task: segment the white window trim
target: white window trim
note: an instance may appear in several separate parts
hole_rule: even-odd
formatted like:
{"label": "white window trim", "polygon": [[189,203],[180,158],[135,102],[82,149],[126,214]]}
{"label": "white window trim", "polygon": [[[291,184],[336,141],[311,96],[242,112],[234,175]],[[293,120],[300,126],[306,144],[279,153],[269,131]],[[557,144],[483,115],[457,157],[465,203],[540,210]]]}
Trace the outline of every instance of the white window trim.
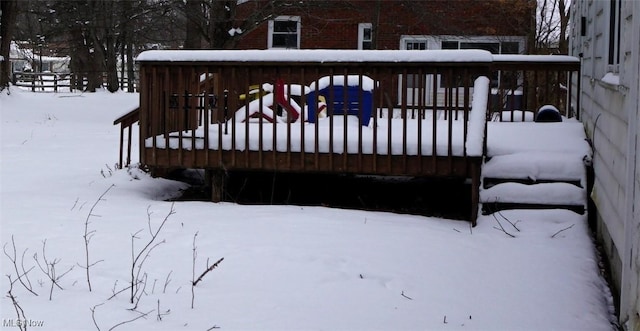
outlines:
{"label": "white window trim", "polygon": [[427,43],[427,49],[441,49],[441,45],[442,41],[474,42],[488,42],[486,43],[495,42],[518,42],[520,52],[523,53],[525,49],[526,41],[526,37],[522,36],[467,36],[445,35],[402,35],[400,39],[400,50],[406,50],[406,41],[419,41],[417,42],[426,41]]}
{"label": "white window trim", "polygon": [[406,46],[407,42],[422,42],[426,41],[427,43],[427,50],[429,49],[433,49],[432,45],[429,42],[429,38],[428,36],[420,35],[402,35],[400,39],[400,43],[399,48],[401,50],[407,50]]}
{"label": "white window trim", "polygon": [[[608,15],[607,24],[610,24],[607,28],[607,49],[606,47],[607,66],[605,71],[617,74],[619,73],[620,65],[621,46],[619,36],[620,35],[622,10],[621,8],[623,4],[621,0],[610,0],[616,4],[615,13],[611,13],[611,1],[607,7]],[[613,31],[609,31],[612,24],[614,28]],[[610,22],[613,17],[614,22]],[[614,50],[610,50],[612,46]],[[611,39],[613,36],[613,42]]]}
{"label": "white window trim", "polygon": [[370,23],[359,23],[358,28],[358,49],[361,50],[363,49],[363,43],[366,41],[372,42],[372,38],[371,40],[364,40],[364,32],[367,28],[372,30],[372,24]]}
{"label": "white window trim", "polygon": [[300,49],[300,43],[301,37],[300,30],[301,32],[300,16],[280,16],[268,21],[268,49],[285,49],[282,47],[273,47],[273,43],[274,21],[293,21],[297,22],[297,28],[296,32],[297,36],[297,40],[296,49]]}

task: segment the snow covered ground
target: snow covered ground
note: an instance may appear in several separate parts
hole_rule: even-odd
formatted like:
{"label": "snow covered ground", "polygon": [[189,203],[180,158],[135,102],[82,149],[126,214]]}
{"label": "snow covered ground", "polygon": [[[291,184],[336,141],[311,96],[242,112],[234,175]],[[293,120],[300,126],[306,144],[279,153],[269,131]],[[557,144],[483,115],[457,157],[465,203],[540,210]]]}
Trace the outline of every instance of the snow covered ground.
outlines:
{"label": "snow covered ground", "polygon": [[[387,213],[298,206],[243,206],[230,203],[168,202],[164,200],[178,194],[185,184],[151,177],[136,168],[116,170],[119,129],[111,122],[137,103],[137,94],[28,93],[12,89],[11,95],[0,94],[1,147],[0,170],[0,231],[4,251],[0,281],[2,329],[16,329],[18,314],[7,293],[10,289],[19,304],[31,330],[369,330],[612,330],[612,299],[605,281],[601,277],[596,253],[584,216],[567,211],[505,211],[496,217],[481,216],[475,229],[461,221]],[[221,258],[225,258],[193,287],[192,282]],[[131,279],[137,290],[131,304]],[[58,279],[53,288],[48,274]],[[498,221],[513,237],[500,230]]]}

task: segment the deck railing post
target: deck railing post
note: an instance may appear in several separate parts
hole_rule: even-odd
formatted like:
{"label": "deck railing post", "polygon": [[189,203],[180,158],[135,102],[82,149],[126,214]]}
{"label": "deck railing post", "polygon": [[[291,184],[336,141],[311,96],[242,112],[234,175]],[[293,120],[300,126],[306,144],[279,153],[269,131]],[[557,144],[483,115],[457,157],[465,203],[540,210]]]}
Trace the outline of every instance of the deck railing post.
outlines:
{"label": "deck railing post", "polygon": [[124,130],[124,126],[121,122],[120,126],[120,130],[119,149],[119,159],[118,168],[121,169],[123,168],[123,146],[124,140],[123,142]]}
{"label": "deck railing post", "polygon": [[477,223],[478,212],[479,206],[479,199],[481,168],[481,159],[474,158],[471,162],[471,170],[470,168],[471,176],[471,191],[472,189],[471,198],[471,210],[470,221],[473,227],[475,227]]}
{"label": "deck railing post", "polygon": [[228,133],[228,123],[227,119],[229,118],[228,115],[228,100],[229,92],[226,88],[223,93],[223,105],[224,103],[223,113],[225,122],[224,125],[224,134],[227,135]]}
{"label": "deck railing post", "polygon": [[206,171],[206,181],[211,184],[211,202],[222,202],[224,198],[225,182],[225,172],[220,169],[210,169]]}

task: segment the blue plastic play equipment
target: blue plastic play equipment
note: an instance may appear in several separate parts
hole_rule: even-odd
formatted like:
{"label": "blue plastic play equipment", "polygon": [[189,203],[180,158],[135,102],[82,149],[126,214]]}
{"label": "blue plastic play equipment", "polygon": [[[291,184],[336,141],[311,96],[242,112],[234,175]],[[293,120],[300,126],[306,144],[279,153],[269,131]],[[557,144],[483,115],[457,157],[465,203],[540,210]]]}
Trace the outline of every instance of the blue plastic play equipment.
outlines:
{"label": "blue plastic play equipment", "polygon": [[333,85],[329,85],[318,90],[313,90],[307,95],[308,113],[308,122],[312,123],[316,122],[318,110],[318,102],[319,96],[323,96],[326,103],[327,116],[336,115],[353,115],[359,117],[363,126],[368,126],[370,121],[373,108],[372,97],[372,91],[364,89],[360,86],[344,86],[343,83],[336,79],[333,83]]}

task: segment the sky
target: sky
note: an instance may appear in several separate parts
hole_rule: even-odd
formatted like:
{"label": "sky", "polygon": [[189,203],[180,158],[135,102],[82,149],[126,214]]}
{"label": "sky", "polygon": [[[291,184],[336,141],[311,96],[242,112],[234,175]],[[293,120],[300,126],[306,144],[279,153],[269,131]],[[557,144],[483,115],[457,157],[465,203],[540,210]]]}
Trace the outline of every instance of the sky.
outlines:
{"label": "sky", "polygon": [[[112,121],[139,103],[137,93],[30,93],[11,88],[11,94],[0,93],[0,236],[4,250],[0,283],[3,331],[19,321],[8,291],[14,296],[32,330],[325,330],[613,330],[613,302],[585,216],[565,210],[513,210],[479,217],[476,228],[465,221],[415,215],[331,208],[322,206],[242,205],[229,202],[167,201],[187,188],[185,183],[151,177],[135,165],[137,144],[134,138],[134,166],[117,170],[119,129]],[[510,169],[509,162],[519,162],[527,155],[505,156],[526,125],[501,130],[504,139],[491,143],[494,152],[505,157],[493,169]],[[547,168],[533,163],[527,171],[541,176]],[[580,132],[569,129],[572,140],[580,141]],[[555,169],[555,173],[571,175],[571,169]],[[137,290],[131,301],[131,282]],[[14,282],[19,274],[26,285]],[[196,286],[191,285],[204,272]]]}

